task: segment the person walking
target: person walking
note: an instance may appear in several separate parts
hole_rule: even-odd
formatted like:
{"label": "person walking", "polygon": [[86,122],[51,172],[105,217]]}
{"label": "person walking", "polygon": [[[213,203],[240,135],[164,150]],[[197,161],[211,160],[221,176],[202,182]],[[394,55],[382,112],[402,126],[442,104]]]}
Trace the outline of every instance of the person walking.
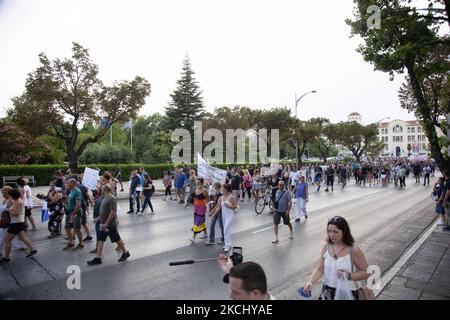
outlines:
{"label": "person walking", "polygon": [[98,236],[98,241],[96,251],[96,257],[86,263],[89,265],[97,265],[102,263],[102,256],[104,243],[109,236],[112,243],[116,243],[121,250],[122,254],[118,261],[122,262],[130,257],[130,252],[126,249],[117,229],[118,224],[117,211],[117,198],[112,193],[112,189],[111,185],[107,184],[103,186],[102,191],[104,198],[101,204],[99,216],[95,219],[95,223],[99,222],[100,226],[100,230]]}
{"label": "person walking", "polygon": [[173,200],[171,192],[172,185],[172,181],[173,177],[167,169],[165,172],[164,170],[163,183],[163,184],[165,188],[165,196],[163,200],[166,201],[167,199],[167,197],[169,194],[170,200]]}
{"label": "person walking", "polygon": [[430,177],[432,170],[429,164],[428,164],[424,167],[423,171],[424,177],[424,182],[423,184],[424,186],[427,185],[429,186],[430,181]]}
{"label": "person walking", "polygon": [[315,169],[315,177],[314,181],[317,187],[317,190],[315,191],[319,191],[321,187],[321,183],[322,179],[323,171],[322,167],[319,165],[317,165]]}
{"label": "person walking", "polygon": [[146,208],[147,204],[148,204],[151,211],[151,214],[154,214],[153,204],[152,206],[151,198],[154,192],[155,192],[155,188],[149,175],[147,173],[144,177],[144,181],[143,194],[145,198],[142,205],[142,209],[141,214],[143,214]]}
{"label": "person walking", "polygon": [[25,257],[31,257],[37,253],[37,250],[33,246],[31,242],[27,237],[25,232],[26,228],[25,221],[25,206],[23,202],[22,197],[18,189],[9,189],[8,194],[12,202],[11,207],[3,209],[3,214],[8,213],[10,218],[10,223],[6,234],[4,238],[5,253],[4,257],[0,261],[0,263],[5,263],[10,262],[10,255],[12,247],[12,241],[16,236],[30,249],[29,254]]}
{"label": "person walking", "polygon": [[348,281],[347,285],[351,290],[351,300],[358,300],[358,289],[356,281],[366,280],[371,275],[367,272],[368,264],[364,255],[360,248],[354,245],[354,240],[347,222],[343,217],[336,216],[329,219],[327,226],[327,240],[325,245],[321,249],[319,262],[308,281],[304,286],[304,290],[307,295],[310,291],[315,283],[324,276],[322,291],[318,300],[335,300],[336,290],[339,281]]}
{"label": "person walking", "polygon": [[31,223],[32,227],[31,231],[35,231],[37,230],[35,222],[33,217],[32,216],[32,210],[33,206],[32,193],[31,189],[28,184],[29,182],[30,181],[26,178],[22,177],[16,180],[23,199],[23,201],[25,208],[25,225],[28,226],[27,221],[27,220]]}
{"label": "person walking", "polygon": [[136,214],[140,211],[140,194],[141,190],[140,183],[140,177],[138,174],[137,170],[133,170],[132,173],[130,184],[129,195],[129,209],[128,214],[134,213],[134,202],[135,200],[136,204],[137,209]]}
{"label": "person walking", "polygon": [[345,185],[346,187],[347,175],[347,169],[346,165],[341,165],[338,171],[339,176],[339,180],[342,185],[342,187],[340,188],[344,189]]}
{"label": "person walking", "polygon": [[114,174],[115,180],[116,178],[119,184],[120,184],[121,188],[120,192],[122,192],[124,191],[123,187],[122,178],[122,172],[120,167],[118,163],[117,163],[115,168],[115,172]]}
{"label": "person walking", "polygon": [[209,215],[210,219],[210,226],[209,239],[206,245],[212,245],[216,244],[215,240],[215,227],[218,220],[221,231],[221,239],[216,243],[219,244],[224,244],[224,229],[222,215],[221,205],[218,201],[222,195],[220,182],[215,182],[214,185],[215,194],[214,194],[213,198],[209,204],[210,206],[210,211]]}
{"label": "person walking", "polygon": [[[82,194],[79,188],[77,188],[77,183],[75,179],[72,178],[68,180],[68,188],[69,194],[68,205],[66,213],[65,223],[65,227],[67,235],[67,238],[69,242],[62,250],[66,250],[70,248],[79,249],[84,248],[84,245],[81,231],[82,215],[83,213],[81,208],[83,200]],[[79,241],[79,244],[75,248],[74,240],[74,236],[72,232],[73,230]]]}
{"label": "person walking", "polygon": [[329,186],[331,186],[331,191],[334,191],[333,187],[334,183],[335,169],[333,168],[331,164],[330,164],[326,171],[325,170],[326,178],[327,187],[324,191],[328,192],[329,190]]}
{"label": "person walking", "polygon": [[192,204],[194,203],[194,194],[196,187],[197,182],[197,178],[195,172],[196,171],[192,169],[190,170],[189,171],[189,176],[187,182],[187,186],[189,189],[189,190],[186,202],[185,201],[184,208],[186,208],[190,202],[191,205]]}
{"label": "person walking", "polygon": [[232,174],[231,180],[232,194],[235,199],[239,199],[240,196],[239,193],[242,184],[242,180],[237,171],[235,171],[234,174]]}
{"label": "person walking", "polygon": [[245,199],[245,191],[248,195],[248,198],[250,201],[251,197],[251,192],[253,183],[252,181],[252,177],[247,169],[244,169],[243,172],[244,174],[242,178],[243,182],[243,191],[244,191],[243,195],[243,199]]}
{"label": "person walking", "polygon": [[183,173],[183,168],[179,167],[177,171],[177,174],[175,178],[175,185],[176,193],[179,199],[179,204],[184,204],[185,200],[185,189],[188,178],[184,172]]}
{"label": "person walking", "polygon": [[275,236],[271,243],[275,243],[274,244],[279,242],[278,232],[279,230],[279,224],[283,218],[283,223],[289,227],[290,233],[289,239],[293,239],[293,232],[292,225],[290,221],[289,215],[291,207],[291,196],[289,190],[285,190],[285,185],[283,181],[279,181],[279,188],[275,196],[275,200],[274,204],[276,209],[276,212],[273,217],[274,225],[274,232]]}
{"label": "person walking", "polygon": [[400,184],[400,188],[405,188],[406,186],[405,182],[406,178],[406,172],[405,165],[401,165],[398,170],[397,173]]}
{"label": "person walking", "polygon": [[222,192],[223,194],[218,200],[221,206],[222,218],[224,226],[224,240],[225,244],[223,248],[223,252],[229,252],[232,247],[231,231],[232,225],[234,219],[235,211],[238,208],[236,199],[232,195],[232,190],[230,184],[226,184],[222,186]]}
{"label": "person walking", "polygon": [[192,228],[193,236],[190,240],[193,243],[195,243],[195,238],[197,234],[203,232],[204,234],[200,239],[207,239],[207,233],[205,221],[206,210],[207,208],[206,203],[210,201],[209,195],[207,191],[203,185],[204,181],[203,177],[196,180],[196,187],[194,191],[194,224]]}
{"label": "person walking", "polygon": [[[2,204],[0,204],[0,255],[3,256],[4,240],[10,225],[10,214],[7,209],[11,208],[14,202],[9,193],[13,188],[9,186],[4,186],[1,190],[2,195],[4,200]],[[21,241],[18,238],[14,238],[11,243],[13,248],[21,249],[25,249],[26,245]]]}
{"label": "person walking", "polygon": [[306,220],[307,219],[308,219],[306,207],[306,203],[309,201],[308,184],[305,180],[305,177],[302,175],[300,175],[300,181],[298,181],[293,191],[294,196],[295,208],[295,213],[296,217],[295,222],[300,222],[301,216],[304,215]]}
{"label": "person walking", "polygon": [[60,188],[56,188],[56,184],[53,180],[50,184],[50,189],[47,195],[47,200],[49,214],[48,229],[50,233],[49,238],[53,238],[61,234],[61,227],[62,221],[66,207],[65,202],[63,199],[63,190]]}

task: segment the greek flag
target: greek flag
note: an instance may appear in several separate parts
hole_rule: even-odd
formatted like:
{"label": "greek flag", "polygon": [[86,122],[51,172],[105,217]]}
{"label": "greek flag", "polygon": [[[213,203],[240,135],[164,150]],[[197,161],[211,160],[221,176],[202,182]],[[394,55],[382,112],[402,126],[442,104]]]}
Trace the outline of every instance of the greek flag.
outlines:
{"label": "greek flag", "polygon": [[106,127],[110,125],[109,120],[108,122],[108,118],[102,118],[101,121],[100,125],[103,127]]}
{"label": "greek flag", "polygon": [[127,128],[128,129],[132,127],[132,122],[130,119],[129,121],[123,124],[123,128]]}

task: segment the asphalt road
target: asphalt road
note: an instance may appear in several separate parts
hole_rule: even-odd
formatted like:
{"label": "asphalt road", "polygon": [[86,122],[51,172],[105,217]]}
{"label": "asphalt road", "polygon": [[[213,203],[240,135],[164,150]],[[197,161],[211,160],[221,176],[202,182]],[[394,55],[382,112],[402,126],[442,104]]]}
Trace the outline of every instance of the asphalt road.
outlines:
{"label": "asphalt road", "polygon": [[[127,262],[117,263],[120,253],[115,252],[115,245],[107,242],[104,252],[103,265],[89,266],[85,263],[94,256],[88,253],[96,243],[87,243],[86,248],[78,251],[61,251],[66,241],[62,238],[46,239],[48,233],[45,224],[40,224],[37,231],[29,235],[39,252],[32,258],[25,258],[25,252],[14,251],[10,265],[0,266],[0,295],[10,299],[221,299],[228,299],[229,287],[221,281],[223,274],[216,261],[172,267],[168,267],[170,261],[216,257],[221,251],[221,246],[204,246],[205,240],[199,240],[193,245],[189,241],[193,219],[193,206],[184,209],[176,202],[154,199],[155,215],[127,215],[128,207],[127,201],[120,201],[121,213],[119,231],[132,256]],[[294,224],[294,239],[289,239],[287,227],[280,225],[280,242],[275,245],[271,243],[273,236],[272,217],[267,210],[261,215],[255,215],[253,202],[241,202],[241,208],[235,217],[232,236],[234,245],[243,247],[244,261],[255,261],[262,265],[266,273],[270,292],[278,299],[299,299],[297,289],[303,285],[318,259],[326,234],[326,223],[331,216],[341,215],[349,221],[353,235],[363,250],[370,265],[378,265],[384,273],[403,252],[435,218],[432,201],[430,195],[432,187],[415,184],[413,179],[407,179],[407,186],[405,190],[394,189],[392,185],[387,187],[360,187],[351,182],[342,190],[337,186],[334,192],[317,192],[312,188],[308,205],[309,220]],[[81,289],[68,290],[66,283],[68,277],[67,268],[72,265],[78,266],[81,270]],[[321,291],[319,282],[312,292]],[[40,212],[36,210],[34,216],[39,218]],[[216,231],[217,238],[221,231]]]}

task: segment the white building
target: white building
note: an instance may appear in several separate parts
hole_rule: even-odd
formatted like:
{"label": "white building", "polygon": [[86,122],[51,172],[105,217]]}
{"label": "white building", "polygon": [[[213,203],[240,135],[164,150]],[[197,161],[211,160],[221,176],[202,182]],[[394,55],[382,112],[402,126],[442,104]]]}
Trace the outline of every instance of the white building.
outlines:
{"label": "white building", "polygon": [[361,114],[360,114],[356,112],[353,112],[349,114],[347,118],[348,120],[346,121],[350,122],[355,121],[359,123],[360,124],[362,124],[362,118]]}
{"label": "white building", "polygon": [[[422,155],[427,154],[427,149],[429,143],[424,131],[417,120],[407,121],[397,120],[389,122],[383,122],[379,124],[379,129],[378,136],[380,140],[385,142],[385,147],[381,155],[397,157],[407,157],[410,155]],[[410,151],[408,151],[408,145],[410,145]]]}

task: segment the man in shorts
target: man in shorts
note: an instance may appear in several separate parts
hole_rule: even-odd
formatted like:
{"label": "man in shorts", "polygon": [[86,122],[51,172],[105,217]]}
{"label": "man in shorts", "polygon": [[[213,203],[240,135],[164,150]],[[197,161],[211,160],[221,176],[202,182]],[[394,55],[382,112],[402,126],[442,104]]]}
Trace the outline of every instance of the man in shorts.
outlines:
{"label": "man in shorts", "polygon": [[107,184],[103,186],[102,191],[104,198],[101,204],[100,209],[99,217],[94,220],[96,224],[98,220],[100,224],[100,230],[98,234],[98,240],[96,254],[95,258],[87,262],[88,265],[97,265],[102,263],[102,253],[105,241],[109,237],[112,243],[116,243],[122,252],[122,255],[118,261],[120,262],[124,261],[130,257],[130,253],[126,249],[122,240],[121,239],[117,229],[118,224],[117,213],[117,198],[112,193],[112,189],[111,185]]}
{"label": "man in shorts", "polygon": [[[82,206],[83,198],[81,190],[77,186],[77,181],[72,178],[67,182],[69,194],[67,212],[66,210],[65,228],[66,232],[69,243],[62,249],[65,250],[72,248],[76,249],[80,249],[84,248],[83,240],[81,231],[82,219],[82,214],[83,214],[81,206]],[[73,229],[80,243],[75,247],[73,234],[72,231]]]}
{"label": "man in shorts", "polygon": [[293,239],[293,231],[292,226],[290,222],[289,214],[291,207],[291,196],[289,191],[285,189],[285,185],[283,181],[279,181],[279,189],[276,193],[275,198],[275,202],[276,212],[274,215],[274,229],[275,237],[271,243],[279,243],[278,233],[278,229],[282,218],[283,219],[283,223],[289,227],[290,231],[290,239]]}

